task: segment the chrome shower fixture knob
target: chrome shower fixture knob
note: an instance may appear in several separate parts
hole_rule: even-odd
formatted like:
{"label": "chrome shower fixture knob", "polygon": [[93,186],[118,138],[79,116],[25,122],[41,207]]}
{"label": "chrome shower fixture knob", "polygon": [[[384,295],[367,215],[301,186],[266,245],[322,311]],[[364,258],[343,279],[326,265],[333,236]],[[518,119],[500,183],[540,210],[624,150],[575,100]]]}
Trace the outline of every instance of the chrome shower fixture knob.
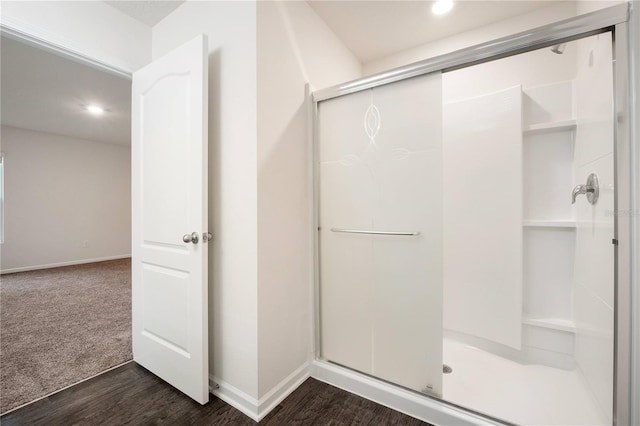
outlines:
{"label": "chrome shower fixture knob", "polygon": [[581,194],[585,194],[587,199],[590,204],[594,205],[597,203],[599,196],[599,184],[597,175],[594,173],[592,173],[588,176],[586,184],[582,185],[578,185],[573,189],[572,194],[572,204],[575,204],[576,197]]}

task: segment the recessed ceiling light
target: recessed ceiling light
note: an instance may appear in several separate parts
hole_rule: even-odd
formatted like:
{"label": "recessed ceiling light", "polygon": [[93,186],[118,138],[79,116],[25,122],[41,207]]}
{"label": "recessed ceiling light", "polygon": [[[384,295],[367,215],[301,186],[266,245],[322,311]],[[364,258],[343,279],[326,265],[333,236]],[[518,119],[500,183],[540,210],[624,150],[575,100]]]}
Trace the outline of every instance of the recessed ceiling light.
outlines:
{"label": "recessed ceiling light", "polygon": [[439,0],[435,1],[432,7],[432,12],[437,15],[442,15],[448,13],[453,7],[453,1],[451,0]]}
{"label": "recessed ceiling light", "polygon": [[90,106],[86,106],[86,110],[90,113],[94,115],[100,115],[104,113],[104,109],[103,108],[96,105],[88,105]]}

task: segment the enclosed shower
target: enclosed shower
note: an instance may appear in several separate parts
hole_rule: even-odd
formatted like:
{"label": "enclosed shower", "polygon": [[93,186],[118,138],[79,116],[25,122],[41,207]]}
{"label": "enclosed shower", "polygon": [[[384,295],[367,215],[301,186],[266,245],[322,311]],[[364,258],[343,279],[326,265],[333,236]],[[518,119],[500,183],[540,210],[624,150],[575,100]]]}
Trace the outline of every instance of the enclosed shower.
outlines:
{"label": "enclosed shower", "polygon": [[612,33],[604,33],[460,69],[432,72],[318,102],[316,135],[320,357],[330,362],[483,415],[518,424],[606,425],[612,423],[614,359],[614,144]]}

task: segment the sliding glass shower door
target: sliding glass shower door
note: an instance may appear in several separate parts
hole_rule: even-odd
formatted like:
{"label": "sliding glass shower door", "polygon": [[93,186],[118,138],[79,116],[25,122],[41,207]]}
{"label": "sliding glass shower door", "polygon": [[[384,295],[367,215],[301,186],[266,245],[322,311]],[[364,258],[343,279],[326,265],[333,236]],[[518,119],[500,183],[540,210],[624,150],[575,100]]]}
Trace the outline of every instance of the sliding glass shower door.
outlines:
{"label": "sliding glass shower door", "polygon": [[320,102],[318,107],[320,291],[321,356],[330,361],[408,388],[439,396],[442,392],[442,87],[440,73],[435,73]]}

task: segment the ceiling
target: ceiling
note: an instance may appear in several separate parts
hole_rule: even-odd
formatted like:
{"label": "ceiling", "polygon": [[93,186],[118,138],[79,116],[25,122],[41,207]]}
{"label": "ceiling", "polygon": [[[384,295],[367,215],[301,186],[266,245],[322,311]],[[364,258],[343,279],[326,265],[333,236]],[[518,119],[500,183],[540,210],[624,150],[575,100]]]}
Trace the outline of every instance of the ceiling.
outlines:
{"label": "ceiling", "polygon": [[[445,16],[437,16],[431,13],[432,0],[308,0],[306,1],[362,63],[377,59],[439,39],[475,29],[483,26],[529,12],[550,5],[551,0],[457,0],[452,11]],[[104,1],[108,4],[129,16],[152,27],[181,5],[185,1],[141,0],[139,1]]]}
{"label": "ceiling", "polygon": [[135,19],[151,27],[155,25],[186,1],[148,0],[139,0],[137,1],[106,1],[104,2]]}
{"label": "ceiling", "polygon": [[398,0],[376,1],[354,1],[311,0],[306,1],[362,63],[381,58],[400,51],[477,28],[550,5],[549,0],[537,1],[455,1],[453,10],[446,15],[438,16],[431,13],[432,1],[406,1]]}
{"label": "ceiling", "polygon": [[[131,138],[131,81],[5,37],[0,39],[1,47],[1,124],[10,126],[102,142],[129,145]],[[107,110],[102,116],[93,116],[86,111],[85,106],[94,102]]]}

